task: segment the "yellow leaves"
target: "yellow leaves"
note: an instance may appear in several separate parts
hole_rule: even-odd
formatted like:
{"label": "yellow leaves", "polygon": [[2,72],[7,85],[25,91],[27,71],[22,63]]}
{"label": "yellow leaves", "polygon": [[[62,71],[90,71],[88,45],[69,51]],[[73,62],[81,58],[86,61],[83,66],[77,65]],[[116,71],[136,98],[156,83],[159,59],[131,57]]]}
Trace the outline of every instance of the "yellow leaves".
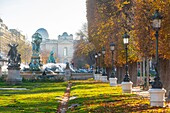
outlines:
{"label": "yellow leaves", "polygon": [[136,26],[133,25],[130,27],[134,28]]}
{"label": "yellow leaves", "polygon": [[130,0],[129,2],[127,1],[123,2],[124,5],[130,4]]}
{"label": "yellow leaves", "polygon": [[118,5],[116,5],[119,10],[121,11],[124,6],[130,4],[130,1],[123,1],[125,2],[121,3],[120,2],[116,4]]}
{"label": "yellow leaves", "polygon": [[75,52],[77,56],[86,55],[86,56],[94,49],[94,45],[92,43],[88,42],[84,41],[86,40],[81,40],[81,42],[80,43],[76,45],[76,51]]}
{"label": "yellow leaves", "polygon": [[120,3],[118,5],[117,3],[117,8],[120,10],[122,10],[122,6],[123,7]]}

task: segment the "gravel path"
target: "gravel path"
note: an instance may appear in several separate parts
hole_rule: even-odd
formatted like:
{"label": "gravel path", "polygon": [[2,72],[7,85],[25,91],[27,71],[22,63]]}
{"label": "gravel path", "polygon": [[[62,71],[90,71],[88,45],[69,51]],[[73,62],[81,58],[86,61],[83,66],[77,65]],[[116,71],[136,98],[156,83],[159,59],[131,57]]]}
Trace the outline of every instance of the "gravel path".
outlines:
{"label": "gravel path", "polygon": [[70,91],[72,84],[73,83],[68,82],[68,85],[64,95],[60,103],[56,113],[66,113],[66,112],[68,108],[68,101],[70,97]]}

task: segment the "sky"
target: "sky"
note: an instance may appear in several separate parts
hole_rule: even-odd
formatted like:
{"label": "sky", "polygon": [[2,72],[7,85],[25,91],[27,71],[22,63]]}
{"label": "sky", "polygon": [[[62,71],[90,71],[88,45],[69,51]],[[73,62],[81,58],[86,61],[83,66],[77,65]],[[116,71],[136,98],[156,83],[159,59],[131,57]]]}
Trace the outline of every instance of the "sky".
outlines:
{"label": "sky", "polygon": [[0,0],[0,17],[3,21],[3,23],[7,25],[9,30],[10,29],[18,29],[23,34],[30,40],[32,35],[36,32],[36,30],[40,28],[45,28],[48,32],[50,40],[51,39],[57,39],[58,35],[62,35],[64,33],[62,32],[67,32],[69,34],[73,34],[74,39],[76,37],[75,33],[79,31],[84,23],[87,23],[86,16],[86,0]]}

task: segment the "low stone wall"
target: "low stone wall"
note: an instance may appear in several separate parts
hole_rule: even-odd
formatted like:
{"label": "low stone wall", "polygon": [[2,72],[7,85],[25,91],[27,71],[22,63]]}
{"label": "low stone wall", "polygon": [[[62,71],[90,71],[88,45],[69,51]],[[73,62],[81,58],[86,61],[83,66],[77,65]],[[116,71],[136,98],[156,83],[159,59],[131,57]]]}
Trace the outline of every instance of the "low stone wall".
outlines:
{"label": "low stone wall", "polygon": [[[93,74],[91,73],[72,73],[71,76],[71,80],[86,80],[92,78],[93,78]],[[20,74],[22,78],[27,79],[27,80],[41,78],[42,74],[43,73],[33,73],[35,74],[31,73],[25,73],[21,72]],[[58,78],[65,77],[64,73],[58,74],[57,73],[53,74],[48,74],[48,72],[46,76],[49,78],[53,79],[53,78],[57,79]]]}
{"label": "low stone wall", "polygon": [[86,80],[91,78],[95,78],[94,77],[92,73],[72,73],[71,76],[71,80]]}
{"label": "low stone wall", "polygon": [[[21,77],[27,80],[36,79],[41,79],[42,77],[42,75],[37,75],[39,74],[33,75],[29,75],[23,74],[25,75],[21,74]],[[46,75],[47,78],[51,79],[55,79],[64,78],[64,75],[54,75],[50,74],[52,75]]]}

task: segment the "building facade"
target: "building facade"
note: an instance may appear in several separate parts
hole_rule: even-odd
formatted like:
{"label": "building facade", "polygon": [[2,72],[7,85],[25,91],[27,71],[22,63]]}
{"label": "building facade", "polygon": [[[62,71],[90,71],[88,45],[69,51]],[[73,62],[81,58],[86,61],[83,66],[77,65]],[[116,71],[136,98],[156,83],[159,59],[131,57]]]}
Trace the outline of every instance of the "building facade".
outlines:
{"label": "building facade", "polygon": [[51,51],[55,52],[54,53],[54,58],[55,58],[57,63],[64,63],[68,62],[71,63],[72,61],[74,50],[74,45],[75,39],[74,41],[73,36],[71,33],[69,36],[67,32],[65,32],[61,35],[59,35],[57,39],[49,39],[49,36],[47,30],[43,28],[41,28],[36,31],[37,32],[41,34],[43,39],[41,44],[40,46],[41,52],[41,56],[43,63],[43,64],[47,63],[47,60],[49,56]]}
{"label": "building facade", "polygon": [[[41,28],[36,31],[37,32],[41,35],[43,39],[41,44],[40,47],[40,56],[43,64],[47,63],[48,57],[50,56],[50,52],[53,51],[54,53],[54,57],[56,61],[56,62],[61,63],[72,62],[73,55],[74,51],[74,44],[75,40],[73,40],[73,36],[71,33],[69,36],[67,32],[65,32],[61,35],[60,35],[55,39],[49,39],[49,35],[46,29],[42,28]],[[21,58],[22,57],[23,62],[28,63],[31,57],[31,48],[28,52],[25,47],[25,46],[22,45],[26,43],[25,35],[22,35],[20,31],[16,29],[8,29],[7,25],[4,24],[2,19],[0,17],[0,55],[6,57],[7,54],[9,50],[8,44],[11,43],[17,43],[19,44],[18,51],[22,54]],[[29,58],[25,58],[28,56],[29,56]],[[28,43],[29,45],[30,47],[30,43]]]}
{"label": "building facade", "polygon": [[25,35],[22,35],[20,31],[16,29],[8,29],[7,25],[4,24],[2,19],[0,17],[0,54],[1,54],[6,57],[6,53],[7,54],[9,49],[8,44],[11,43],[24,43],[25,41]]}

